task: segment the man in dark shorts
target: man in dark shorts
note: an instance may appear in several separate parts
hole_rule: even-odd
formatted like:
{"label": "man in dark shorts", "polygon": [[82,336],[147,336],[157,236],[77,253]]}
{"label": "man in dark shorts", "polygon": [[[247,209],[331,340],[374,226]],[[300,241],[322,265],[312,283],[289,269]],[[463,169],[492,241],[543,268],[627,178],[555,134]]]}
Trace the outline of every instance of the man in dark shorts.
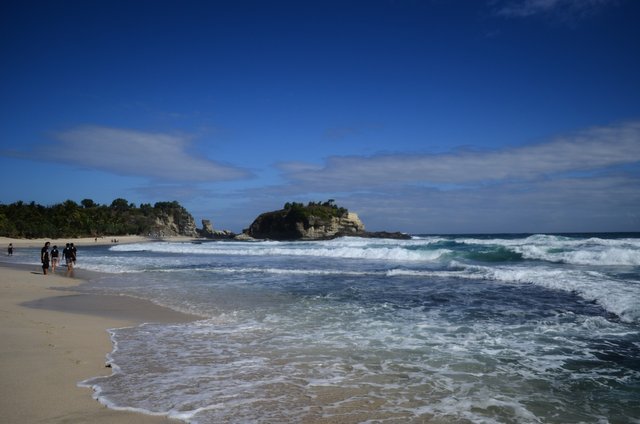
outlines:
{"label": "man in dark shorts", "polygon": [[59,263],[59,252],[57,248],[57,245],[54,245],[51,251],[51,265],[52,271],[54,274]]}
{"label": "man in dark shorts", "polygon": [[50,242],[46,242],[44,246],[41,250],[41,260],[43,272],[44,275],[47,275],[49,267],[49,260],[50,262],[49,254],[49,250]]}
{"label": "man in dark shorts", "polygon": [[67,268],[68,271],[72,271],[74,262],[74,257],[73,252],[69,243],[67,243],[65,248],[63,250],[63,254]]}
{"label": "man in dark shorts", "polygon": [[74,245],[74,243],[70,243],[70,247],[72,255],[73,264],[75,267],[77,255],[77,249]]}

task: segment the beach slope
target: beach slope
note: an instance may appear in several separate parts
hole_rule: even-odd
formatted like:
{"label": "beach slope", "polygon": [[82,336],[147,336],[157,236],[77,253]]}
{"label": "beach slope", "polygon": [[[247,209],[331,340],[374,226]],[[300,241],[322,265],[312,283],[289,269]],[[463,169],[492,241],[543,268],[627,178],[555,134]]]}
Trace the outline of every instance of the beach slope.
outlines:
{"label": "beach slope", "polygon": [[105,355],[113,349],[106,329],[133,325],[143,322],[171,322],[187,320],[192,318],[146,302],[126,297],[89,295],[54,290],[50,287],[74,287],[82,280],[56,275],[44,276],[37,266],[9,266],[0,264],[0,365],[0,422],[17,423],[177,423],[164,417],[139,414],[134,412],[110,410],[92,398],[91,389],[76,386],[78,382],[99,375],[110,375],[111,369],[105,367]]}

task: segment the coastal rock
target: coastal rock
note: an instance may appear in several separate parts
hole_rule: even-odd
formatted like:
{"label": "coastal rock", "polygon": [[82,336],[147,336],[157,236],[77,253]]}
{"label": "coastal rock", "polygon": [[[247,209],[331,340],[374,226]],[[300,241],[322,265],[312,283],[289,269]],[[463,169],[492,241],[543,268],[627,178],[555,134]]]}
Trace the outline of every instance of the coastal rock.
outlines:
{"label": "coastal rock", "polygon": [[385,231],[371,232],[365,232],[367,231],[357,234],[358,237],[369,238],[382,238],[387,239],[408,240],[412,238],[409,234],[399,232],[389,232]]}
{"label": "coastal rock", "polygon": [[323,204],[310,204],[305,207],[299,204],[287,205],[281,210],[263,213],[257,217],[248,229],[244,230],[244,234],[257,239],[290,240],[324,240],[346,235],[357,236],[365,231],[365,226],[356,214],[335,206],[330,201]]}
{"label": "coastal rock", "polygon": [[239,241],[255,241],[256,239],[252,237],[245,233],[241,233],[243,234],[237,234],[234,238],[234,240]]}
{"label": "coastal rock", "polygon": [[298,222],[296,225],[301,234],[303,239],[323,239],[332,238],[337,236],[356,235],[363,233],[366,228],[356,213],[348,212],[345,216],[337,217],[332,217],[328,222],[322,219],[315,217],[310,217],[308,226],[303,222]]}
{"label": "coastal rock", "polygon": [[198,230],[200,237],[217,240],[234,239],[236,236],[236,234],[230,231],[226,230],[215,230],[210,220],[204,219],[202,221],[202,229]]}
{"label": "coastal rock", "polygon": [[151,235],[157,237],[180,236],[197,237],[198,234],[194,218],[188,211],[176,202],[157,203],[155,209],[156,215],[152,225]]}
{"label": "coastal rock", "polygon": [[202,221],[202,226],[201,233],[205,235],[213,234],[214,231],[213,226],[210,220],[204,219]]}

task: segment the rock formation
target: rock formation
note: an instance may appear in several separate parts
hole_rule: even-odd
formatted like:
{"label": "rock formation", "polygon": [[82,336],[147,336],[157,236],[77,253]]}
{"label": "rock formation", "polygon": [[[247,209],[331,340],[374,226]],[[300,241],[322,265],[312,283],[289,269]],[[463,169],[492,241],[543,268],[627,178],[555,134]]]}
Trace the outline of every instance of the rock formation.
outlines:
{"label": "rock formation", "polygon": [[230,231],[226,230],[215,230],[210,220],[204,219],[202,221],[202,229],[198,230],[200,237],[217,240],[232,239],[236,237],[236,234]]}
{"label": "rock formation", "polygon": [[295,204],[291,207],[288,203],[284,209],[260,214],[244,233],[251,237],[258,239],[289,240],[316,240],[333,238],[342,233],[354,235],[364,230],[364,226],[356,214],[338,210],[338,208],[317,206],[312,207]]}
{"label": "rock formation", "polygon": [[213,226],[210,220],[204,219],[202,221],[202,225],[201,234],[206,236],[209,235],[213,235],[214,231]]}
{"label": "rock formation", "polygon": [[323,240],[346,236],[389,238],[411,238],[405,234],[384,232],[376,233],[365,232],[365,227],[357,214],[338,207],[331,201],[323,203],[311,203],[306,206],[299,204],[288,204],[281,210],[263,213],[256,218],[249,228],[243,231],[244,235],[256,239],[289,240]]}
{"label": "rock formation", "polygon": [[161,210],[156,217],[152,227],[152,236],[159,237],[178,236],[197,237],[198,235],[194,217],[181,206],[176,206],[169,209]]}

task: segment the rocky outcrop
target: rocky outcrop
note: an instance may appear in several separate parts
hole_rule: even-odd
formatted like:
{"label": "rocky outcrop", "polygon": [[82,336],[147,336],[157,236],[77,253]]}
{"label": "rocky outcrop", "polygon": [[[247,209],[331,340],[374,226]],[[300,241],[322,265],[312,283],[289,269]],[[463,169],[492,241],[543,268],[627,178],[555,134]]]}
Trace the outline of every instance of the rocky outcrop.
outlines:
{"label": "rocky outcrop", "polygon": [[203,236],[213,235],[214,231],[213,226],[210,220],[204,219],[202,221],[202,228],[200,231]]}
{"label": "rocky outcrop", "polygon": [[325,202],[309,202],[306,206],[300,203],[286,203],[283,209],[264,213],[258,216],[249,227],[239,234],[224,230],[215,230],[211,220],[202,219],[202,229],[197,230],[201,238],[224,240],[248,241],[269,239],[286,241],[293,240],[325,240],[348,236],[374,238],[411,239],[409,235],[398,232],[368,232],[357,214],[336,205],[332,199]]}
{"label": "rocky outcrop", "polygon": [[366,228],[356,213],[348,212],[345,216],[337,217],[332,217],[328,222],[320,218],[314,217],[310,217],[308,227],[302,222],[297,223],[297,228],[302,235],[302,239],[325,239],[348,235],[356,235],[362,233]]}
{"label": "rocky outcrop", "polygon": [[256,239],[252,237],[245,233],[243,233],[236,235],[234,238],[234,240],[239,241],[255,241]]}
{"label": "rocky outcrop", "polygon": [[370,238],[397,239],[406,240],[411,239],[411,236],[405,233],[399,232],[389,232],[385,231],[373,232],[366,232],[366,231],[357,235],[359,236],[357,237]]}
{"label": "rocky outcrop", "polygon": [[151,235],[159,238],[171,236],[177,236],[198,237],[198,234],[194,218],[186,209],[174,202],[170,203],[156,204],[157,212],[151,230]]}
{"label": "rocky outcrop", "polygon": [[356,235],[364,231],[364,225],[355,213],[347,213],[342,216],[319,216],[311,214],[303,214],[291,209],[284,209],[277,211],[264,213],[257,217],[248,229],[243,232],[252,238],[261,239],[284,240],[316,240],[329,239],[344,235]]}
{"label": "rocky outcrop", "polygon": [[202,229],[198,230],[200,237],[217,240],[234,239],[236,236],[236,234],[230,231],[226,230],[215,230],[210,220],[204,219],[202,221]]}
{"label": "rocky outcrop", "polygon": [[375,238],[411,238],[407,235],[402,233],[378,232],[367,232],[364,225],[357,214],[338,207],[331,200],[324,203],[310,203],[306,206],[295,203],[287,203],[284,209],[261,214],[254,221],[251,226],[243,231],[245,237],[257,239],[288,240],[323,240],[346,236],[353,236]]}

